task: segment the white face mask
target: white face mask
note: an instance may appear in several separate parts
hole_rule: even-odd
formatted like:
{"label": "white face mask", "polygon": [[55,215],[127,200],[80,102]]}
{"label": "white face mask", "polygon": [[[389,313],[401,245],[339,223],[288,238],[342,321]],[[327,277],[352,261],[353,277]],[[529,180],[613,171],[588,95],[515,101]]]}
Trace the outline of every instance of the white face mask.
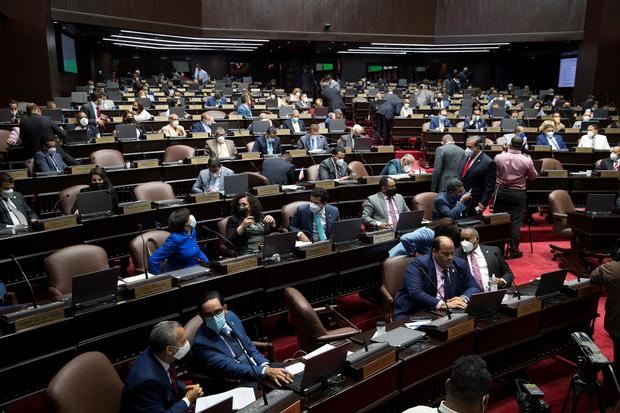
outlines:
{"label": "white face mask", "polygon": [[86,127],[87,126],[89,122],[87,118],[82,118],[79,120],[79,124],[83,127]]}
{"label": "white face mask", "polygon": [[591,138],[595,136],[594,132],[592,131],[587,131],[587,136]]}
{"label": "white face mask", "polygon": [[582,119],[582,121],[586,122],[590,121],[591,117],[590,119],[590,116],[583,116]]}
{"label": "white face mask", "polygon": [[54,147],[49,147],[48,150],[50,152],[54,153],[58,150]]}
{"label": "white face mask", "polygon": [[317,213],[321,208],[321,206],[313,202],[312,201],[309,205],[309,208],[312,213]]}
{"label": "white face mask", "polygon": [[218,143],[224,143],[225,141],[225,137],[223,136],[217,136],[216,140],[217,140]]}
{"label": "white face mask", "polygon": [[615,153],[611,153],[610,155],[610,159],[615,162],[615,160],[616,162],[619,158],[618,154]]}
{"label": "white face mask", "polygon": [[12,188],[10,189],[2,190],[1,193],[2,197],[7,198],[9,198],[13,196],[13,192],[14,192]]}
{"label": "white face mask", "polygon": [[411,170],[411,165],[404,165],[403,168],[403,172],[405,173],[409,173]]}
{"label": "white face mask", "polygon": [[407,103],[408,104],[404,104],[404,106],[406,109],[409,108],[410,105]]}
{"label": "white face mask", "polygon": [[464,240],[462,241],[461,242],[461,246],[464,252],[467,254],[471,253],[474,249],[473,245],[470,241]]}
{"label": "white face mask", "polygon": [[337,165],[341,167],[342,166],[343,166],[345,162],[344,159],[337,159],[336,162]]}
{"label": "white face mask", "polygon": [[554,136],[554,132],[552,131],[548,131],[550,132],[545,132],[546,136],[548,137],[552,137]]}
{"label": "white face mask", "polygon": [[179,126],[179,121],[177,120],[173,120],[171,123],[172,126],[176,128]]}
{"label": "white face mask", "polygon": [[183,346],[178,348],[177,352],[172,356],[177,360],[180,360],[184,358],[190,350],[190,345],[189,341],[186,340]]}
{"label": "white face mask", "polygon": [[471,148],[467,147],[465,150],[465,154],[468,158],[469,157],[473,155],[473,150]]}
{"label": "white face mask", "polygon": [[189,225],[193,228],[195,228],[197,223],[196,218],[192,215],[190,215],[189,218]]}

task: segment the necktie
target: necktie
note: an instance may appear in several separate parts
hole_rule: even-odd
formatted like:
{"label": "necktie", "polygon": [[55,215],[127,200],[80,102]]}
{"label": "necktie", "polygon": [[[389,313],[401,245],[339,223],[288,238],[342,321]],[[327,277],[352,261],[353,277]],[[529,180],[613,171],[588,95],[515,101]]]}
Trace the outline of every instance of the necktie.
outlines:
{"label": "necktie", "polygon": [[614,170],[619,171],[620,169],[620,160],[616,161],[615,160],[614,166]]}
{"label": "necktie", "polygon": [[551,137],[547,139],[551,145],[553,150],[559,150],[558,144],[557,143],[555,137]]}
{"label": "necktie", "polygon": [[327,239],[324,230],[323,225],[321,220],[321,216],[320,212],[318,212],[314,214],[314,218],[316,227],[316,230],[319,240],[322,241]]}
{"label": "necktie", "polygon": [[178,389],[177,376],[176,369],[173,364],[169,366],[168,373],[170,378],[175,400],[179,400],[179,393]]}
{"label": "necktie", "polygon": [[315,150],[316,148],[316,139],[313,137],[311,137],[311,150]]}
{"label": "necktie", "polygon": [[395,202],[393,197],[388,197],[387,200],[389,214],[391,222],[390,222],[393,227],[397,226],[398,221],[398,217],[395,205]]}
{"label": "necktie", "polygon": [[96,109],[96,113],[97,119],[101,117],[101,112],[100,108],[96,105],[94,103],[94,105]]}
{"label": "necktie", "polygon": [[9,211],[15,215],[18,220],[20,224],[26,225],[29,223],[28,222],[24,214],[16,208],[15,208],[10,200],[6,200],[4,201]]}
{"label": "necktie", "polygon": [[464,177],[468,171],[470,167],[473,160],[473,157],[470,157],[466,163],[464,167],[462,172],[461,177]]}
{"label": "necktie", "polygon": [[444,290],[443,294],[445,299],[452,298],[453,294],[452,291],[452,287],[450,278],[449,273],[447,269],[445,269],[444,271],[443,269]]}
{"label": "necktie", "polygon": [[273,146],[270,140],[267,140],[267,150],[269,155],[273,154]]}
{"label": "necktie", "polygon": [[482,284],[482,279],[478,262],[476,257],[476,253],[477,252],[473,251],[470,256],[471,260],[471,270],[476,282],[481,289],[481,291],[484,291],[484,287]]}

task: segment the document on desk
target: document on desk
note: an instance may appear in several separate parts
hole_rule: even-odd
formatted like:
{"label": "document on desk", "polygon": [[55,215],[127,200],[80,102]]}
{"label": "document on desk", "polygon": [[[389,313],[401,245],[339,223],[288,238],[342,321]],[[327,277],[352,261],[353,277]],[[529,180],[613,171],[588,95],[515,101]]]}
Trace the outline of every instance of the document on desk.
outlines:
{"label": "document on desk", "polygon": [[416,329],[421,326],[432,322],[432,319],[428,318],[430,319],[419,320],[407,323],[405,323],[405,326],[410,329]]}
{"label": "document on desk", "polygon": [[197,399],[196,402],[195,412],[198,413],[202,412],[207,409],[224,400],[233,397],[233,410],[239,410],[250,404],[256,400],[255,396],[254,389],[250,387],[240,387],[229,391],[213,395],[202,397]]}
{"label": "document on desk", "polygon": [[[128,284],[132,282],[144,280],[146,279],[144,273],[129,277],[122,278],[124,279],[118,281],[118,285]],[[148,273],[148,278],[155,277],[157,276],[154,274]]]}
{"label": "document on desk", "polygon": [[299,373],[303,372],[305,369],[305,364],[300,362],[298,362],[293,364],[286,367],[285,369],[289,372],[294,376]]}
{"label": "document on desk", "polygon": [[326,344],[309,353],[302,357],[302,358],[307,360],[314,357],[326,352],[335,348],[332,344]]}

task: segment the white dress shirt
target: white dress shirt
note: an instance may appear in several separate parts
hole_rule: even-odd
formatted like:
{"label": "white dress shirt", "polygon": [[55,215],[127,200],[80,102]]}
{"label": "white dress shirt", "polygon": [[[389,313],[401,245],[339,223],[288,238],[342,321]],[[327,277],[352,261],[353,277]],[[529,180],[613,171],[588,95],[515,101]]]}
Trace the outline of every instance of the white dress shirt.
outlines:
{"label": "white dress shirt", "polygon": [[10,198],[2,198],[2,200],[5,204],[5,208],[6,208],[12,221],[13,221],[13,225],[7,225],[7,227],[11,227],[14,225],[19,225],[20,223],[19,219],[17,217],[8,206],[9,203],[11,207],[17,209],[15,205]]}
{"label": "white dress shirt", "polygon": [[[395,228],[398,222],[399,216],[400,214],[397,207],[394,197],[390,198],[384,194],[382,194],[385,203],[388,220],[388,224]],[[390,214],[390,202],[392,202],[396,215],[397,222],[392,222],[392,218]]]}
{"label": "white dress shirt", "polygon": [[488,265],[485,258],[483,253],[479,245],[478,245],[476,249],[469,254],[467,254],[467,259],[470,270],[473,276],[473,271],[472,260],[476,259],[480,271],[481,279],[484,291],[485,292],[489,291],[489,281],[490,277]]}
{"label": "white dress shirt", "polygon": [[226,142],[221,142],[221,143],[216,141],[216,145],[218,153],[219,158],[226,158],[230,157],[230,155]]}
{"label": "white dress shirt", "polygon": [[[291,125],[292,123],[294,133],[299,133],[300,131],[299,121],[297,120],[291,120]],[[292,119],[296,119],[298,118],[294,118]]]}
{"label": "white dress shirt", "polygon": [[610,146],[607,139],[606,135],[596,134],[595,136],[591,137],[586,134],[581,137],[579,143],[578,147],[592,148],[596,150],[610,150]]}

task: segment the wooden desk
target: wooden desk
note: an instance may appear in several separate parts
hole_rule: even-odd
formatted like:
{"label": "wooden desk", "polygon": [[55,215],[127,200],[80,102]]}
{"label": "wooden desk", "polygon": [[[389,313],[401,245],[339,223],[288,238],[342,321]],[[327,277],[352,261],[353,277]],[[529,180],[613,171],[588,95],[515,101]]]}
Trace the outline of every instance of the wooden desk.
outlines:
{"label": "wooden desk", "polygon": [[583,254],[612,254],[616,242],[620,236],[620,215],[613,214],[593,216],[582,212],[569,212],[567,222],[573,232],[573,240],[576,250]]}

